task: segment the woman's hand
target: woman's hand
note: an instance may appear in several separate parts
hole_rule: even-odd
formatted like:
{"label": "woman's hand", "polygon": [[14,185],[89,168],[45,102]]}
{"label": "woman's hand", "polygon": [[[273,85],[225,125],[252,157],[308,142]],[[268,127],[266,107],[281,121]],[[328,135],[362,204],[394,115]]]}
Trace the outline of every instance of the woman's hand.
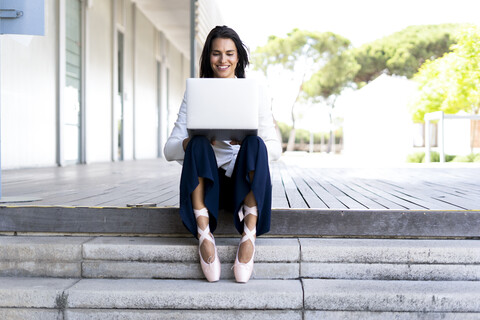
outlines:
{"label": "woman's hand", "polygon": [[190,138],[187,138],[183,140],[182,145],[185,152],[187,147],[187,146],[190,140]]}
{"label": "woman's hand", "polygon": [[230,143],[232,145],[241,145],[241,141],[235,140],[231,140]]}
{"label": "woman's hand", "polygon": [[[190,138],[187,138],[183,140],[182,145],[185,152],[187,147],[187,146],[190,140]],[[216,143],[216,141],[213,137],[212,140],[210,142],[213,147]]]}

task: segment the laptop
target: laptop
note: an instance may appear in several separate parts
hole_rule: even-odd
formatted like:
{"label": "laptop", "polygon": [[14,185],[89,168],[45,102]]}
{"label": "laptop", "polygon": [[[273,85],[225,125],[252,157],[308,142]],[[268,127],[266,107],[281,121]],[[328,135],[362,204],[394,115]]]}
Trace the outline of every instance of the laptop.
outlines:
{"label": "laptop", "polygon": [[253,79],[189,78],[186,83],[187,115],[187,130],[190,137],[197,135],[202,135],[211,140],[233,140],[242,141],[246,135],[258,135],[258,120],[259,88],[257,82]]}

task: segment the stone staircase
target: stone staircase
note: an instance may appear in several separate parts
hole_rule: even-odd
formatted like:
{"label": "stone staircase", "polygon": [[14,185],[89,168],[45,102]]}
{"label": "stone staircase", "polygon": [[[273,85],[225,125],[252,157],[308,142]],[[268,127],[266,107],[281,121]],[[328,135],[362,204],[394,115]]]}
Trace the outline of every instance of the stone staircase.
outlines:
{"label": "stone staircase", "polygon": [[312,238],[274,238],[262,237],[258,239],[253,278],[246,284],[235,284],[231,268],[240,238],[218,237],[217,242],[222,268],[222,281],[210,284],[204,280],[198,261],[197,241],[191,238],[157,237],[59,236],[20,236],[0,235],[0,319],[284,319],[480,319],[480,241],[476,240]]}

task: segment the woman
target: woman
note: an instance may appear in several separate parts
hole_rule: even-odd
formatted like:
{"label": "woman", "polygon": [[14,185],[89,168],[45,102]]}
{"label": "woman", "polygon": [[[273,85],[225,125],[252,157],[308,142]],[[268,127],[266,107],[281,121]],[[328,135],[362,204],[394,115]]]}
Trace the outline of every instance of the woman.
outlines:
{"label": "woman", "polygon": [[[183,165],[180,186],[180,213],[183,223],[192,234],[199,239],[199,253],[202,270],[208,281],[218,281],[220,277],[220,264],[213,234],[216,228],[219,208],[234,212],[235,227],[242,235],[234,265],[234,273],[237,282],[246,283],[250,278],[253,268],[256,236],[268,232],[270,227],[271,201],[271,186],[268,159],[275,160],[281,156],[281,146],[278,140],[272,115],[269,106],[269,101],[265,94],[261,94],[258,136],[248,136],[242,141],[208,141],[206,137],[196,136],[189,139],[186,127],[186,110],[189,104],[184,97],[175,125],[163,151],[167,160],[183,160]],[[200,58],[200,78],[245,78],[245,69],[249,64],[247,50],[235,31],[225,26],[216,26],[208,35]]]}

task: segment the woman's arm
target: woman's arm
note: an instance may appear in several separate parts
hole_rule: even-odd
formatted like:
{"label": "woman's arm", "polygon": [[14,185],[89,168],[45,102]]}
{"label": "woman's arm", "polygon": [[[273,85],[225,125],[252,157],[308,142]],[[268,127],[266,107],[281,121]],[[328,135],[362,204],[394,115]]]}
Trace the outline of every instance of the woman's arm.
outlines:
{"label": "woman's arm", "polygon": [[[185,150],[186,145],[188,142],[188,135],[186,125],[186,97],[184,96],[178,115],[175,125],[164,147],[164,153],[165,157],[168,161],[179,160],[184,160]],[[187,139],[185,145],[184,144],[184,139]]]}
{"label": "woman's arm", "polygon": [[260,99],[259,110],[259,126],[258,135],[262,138],[265,143],[268,152],[269,160],[273,161],[279,159],[282,153],[282,149],[281,145],[280,138],[277,133],[275,123],[271,109],[271,101],[265,86],[260,86],[259,99]]}

